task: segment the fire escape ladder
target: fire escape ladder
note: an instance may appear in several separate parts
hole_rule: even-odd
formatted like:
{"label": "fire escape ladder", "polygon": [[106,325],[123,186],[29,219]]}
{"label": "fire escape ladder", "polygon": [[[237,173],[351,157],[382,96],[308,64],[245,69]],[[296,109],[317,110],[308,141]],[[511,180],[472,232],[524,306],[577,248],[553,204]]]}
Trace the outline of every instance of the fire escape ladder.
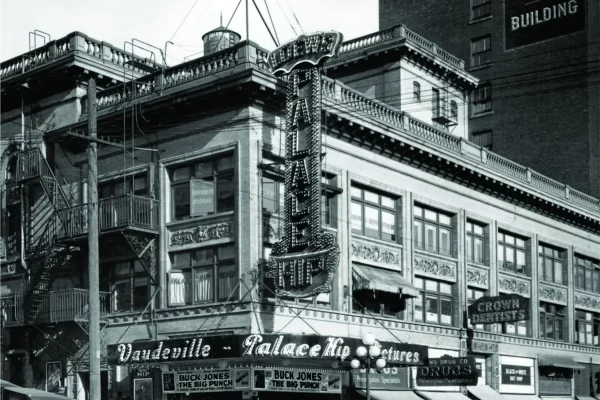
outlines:
{"label": "fire escape ladder", "polygon": [[156,266],[157,262],[156,255],[156,236],[139,234],[123,233],[123,236],[150,277],[153,285],[158,286],[158,282],[156,280]]}
{"label": "fire escape ladder", "polygon": [[[87,363],[87,357],[89,353],[89,340],[75,340],[75,342],[79,348],[76,354],[71,359],[71,367],[81,370],[82,364]],[[106,359],[107,335],[105,329],[109,323],[106,319],[101,317],[100,322],[100,333],[99,331],[101,355],[103,359]],[[83,332],[89,337],[89,308],[86,306],[83,312],[75,320]]]}

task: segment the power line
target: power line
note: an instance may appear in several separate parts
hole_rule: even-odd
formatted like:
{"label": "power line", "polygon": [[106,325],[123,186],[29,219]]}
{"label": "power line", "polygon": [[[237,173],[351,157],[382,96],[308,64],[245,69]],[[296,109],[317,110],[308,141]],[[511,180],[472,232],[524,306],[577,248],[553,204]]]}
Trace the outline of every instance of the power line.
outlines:
{"label": "power line", "polygon": [[195,0],[194,4],[192,6],[188,12],[185,16],[180,24],[174,33],[170,40],[171,41],[173,40],[175,36],[183,25],[190,14],[198,2],[200,0]]}
{"label": "power line", "polygon": [[[277,40],[277,43],[280,43],[279,40],[276,30],[270,11],[267,1],[268,0],[264,0],[265,5],[267,10],[270,21],[273,28],[274,33]],[[279,46],[279,44],[276,45]]]}
{"label": "power line", "polygon": [[288,17],[286,13],[282,7],[279,1],[280,0],[276,0],[276,2],[284,16],[291,28],[294,33],[295,36],[299,36],[293,25]]}

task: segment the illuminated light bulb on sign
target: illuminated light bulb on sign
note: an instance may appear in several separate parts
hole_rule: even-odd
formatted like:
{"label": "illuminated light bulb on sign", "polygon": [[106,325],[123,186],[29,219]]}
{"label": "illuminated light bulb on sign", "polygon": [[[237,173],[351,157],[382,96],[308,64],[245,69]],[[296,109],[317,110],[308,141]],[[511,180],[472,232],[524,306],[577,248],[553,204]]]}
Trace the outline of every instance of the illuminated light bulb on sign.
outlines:
{"label": "illuminated light bulb on sign", "polygon": [[364,335],[362,340],[364,345],[368,346],[372,346],[375,342],[375,337],[373,334],[369,333],[368,333]]}
{"label": "illuminated light bulb on sign", "polygon": [[381,349],[377,346],[371,346],[369,350],[369,355],[373,358],[374,358],[378,357],[381,353]]}
{"label": "illuminated light bulb on sign", "polygon": [[357,369],[360,368],[360,361],[356,359],[353,359],[350,364],[353,369]]}
{"label": "illuminated light bulb on sign", "polygon": [[356,350],[356,355],[361,358],[366,356],[367,354],[367,349],[363,346],[359,346]]}
{"label": "illuminated light bulb on sign", "polygon": [[386,365],[386,360],[384,358],[380,358],[378,359],[377,359],[375,364],[377,369],[380,370],[384,369]]}

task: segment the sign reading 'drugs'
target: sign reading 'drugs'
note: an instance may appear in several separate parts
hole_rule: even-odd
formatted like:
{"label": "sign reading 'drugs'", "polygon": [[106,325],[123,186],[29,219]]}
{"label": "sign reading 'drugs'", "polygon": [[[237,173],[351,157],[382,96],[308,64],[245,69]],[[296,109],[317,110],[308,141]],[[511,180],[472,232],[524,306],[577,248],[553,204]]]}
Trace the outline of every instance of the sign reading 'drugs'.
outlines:
{"label": "sign reading 'drugs'", "polygon": [[585,0],[538,0],[534,1],[512,0],[505,0],[505,43],[507,50],[543,41],[585,29],[586,19]]}
{"label": "sign reading 'drugs'", "polygon": [[472,357],[462,357],[458,358],[450,357],[445,357],[441,358],[430,358],[427,366],[417,368],[417,375],[416,379],[417,385],[422,386],[476,386],[478,381],[478,372],[475,359]]}
{"label": "sign reading 'drugs'", "polygon": [[[221,358],[258,359],[267,359],[290,358],[305,359],[344,360],[350,357],[362,343],[361,339],[310,335],[254,335],[230,335],[129,343],[108,346],[109,362],[118,365],[149,363],[159,363],[169,361],[184,361]],[[409,365],[414,366],[425,365],[427,360],[428,348],[424,346],[400,343],[380,342],[381,350],[381,356],[386,359],[388,365]]]}
{"label": "sign reading 'drugs'", "polygon": [[492,297],[481,297],[468,307],[469,316],[472,324],[508,323],[529,320],[530,318],[530,299],[521,296],[516,294],[509,294]]}
{"label": "sign reading 'drugs'", "polygon": [[252,381],[254,390],[265,391],[294,392],[340,393],[341,393],[341,373],[318,370],[307,370],[283,368],[253,367],[252,369],[253,377]]}

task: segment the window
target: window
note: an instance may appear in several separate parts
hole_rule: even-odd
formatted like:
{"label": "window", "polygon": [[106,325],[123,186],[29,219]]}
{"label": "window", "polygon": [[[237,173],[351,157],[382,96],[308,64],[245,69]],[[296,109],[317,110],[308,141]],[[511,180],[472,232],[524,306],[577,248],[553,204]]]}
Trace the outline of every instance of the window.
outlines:
{"label": "window", "polygon": [[451,102],[450,100],[450,118],[454,120],[457,120],[458,118],[458,106],[456,102],[452,100]]}
{"label": "window", "polygon": [[413,82],[413,101],[419,103],[417,102],[421,102],[421,88],[419,83],[417,82]]}
{"label": "window", "polygon": [[485,36],[477,39],[473,39],[471,45],[471,50],[472,56],[471,67],[475,67],[491,63],[491,36]]}
{"label": "window", "polygon": [[132,193],[138,195],[147,195],[147,177],[146,173],[141,173],[134,176],[127,176],[127,177],[100,184],[98,187],[98,195],[101,199],[128,193]]}
{"label": "window", "polygon": [[599,346],[600,344],[599,340],[600,332],[600,314],[584,311],[576,310],[575,321],[575,342],[579,344],[593,346]]}
{"label": "window", "polygon": [[233,171],[234,161],[233,156],[227,156],[216,159],[203,161],[193,165],[172,169],[171,180],[172,202],[173,206],[172,211],[173,219],[178,220],[198,216],[203,216],[233,210],[234,206],[234,192]]}
{"label": "window", "polygon": [[538,274],[540,279],[544,281],[560,284],[567,284],[566,272],[567,268],[564,264],[564,260],[563,251],[546,245],[538,245]]}
{"label": "window", "polygon": [[284,210],[285,197],[284,196],[284,186],[283,182],[265,175],[262,179],[262,211],[273,214],[283,214]]}
{"label": "window", "polygon": [[473,102],[472,100],[473,114],[475,115],[491,111],[492,109],[492,87],[490,83],[486,83],[488,84],[483,84],[476,88],[473,94]]}
{"label": "window", "polygon": [[2,211],[2,223],[1,228],[2,247],[0,255],[3,257],[7,257],[20,254],[21,250],[21,208],[20,203],[7,205]]}
{"label": "window", "polygon": [[471,17],[473,21],[479,19],[484,18],[491,15],[491,0],[471,0]]}
{"label": "window", "polygon": [[492,131],[490,130],[487,130],[483,131],[475,132],[471,133],[471,139],[469,140],[475,144],[485,148],[489,150],[492,150]]}
{"label": "window", "polygon": [[527,337],[529,336],[530,326],[529,321],[520,321],[513,323],[504,323],[502,326],[502,333],[510,335],[520,336]]}
{"label": "window", "polygon": [[172,270],[169,277],[169,305],[186,305],[219,301],[224,301],[228,299],[236,299],[237,295],[233,292],[238,281],[235,260],[235,247],[232,243],[224,246],[214,247],[208,247],[172,254]]}
{"label": "window", "polygon": [[414,217],[413,234],[413,242],[416,248],[430,252],[450,256],[452,255],[452,236],[451,217],[444,213],[420,206],[415,205],[413,208]]}
{"label": "window", "polygon": [[528,274],[526,259],[526,240],[522,238],[506,233],[498,232],[497,261],[498,268],[505,271],[508,271],[519,274]]}
{"label": "window", "polygon": [[396,199],[388,195],[380,194],[373,191],[354,186],[352,186],[351,191],[352,202],[351,203],[351,220],[352,232],[366,236],[378,239],[395,242],[397,241],[397,224]]}
{"label": "window", "polygon": [[575,278],[575,286],[577,289],[584,290],[596,293],[600,293],[600,265],[599,261],[579,256],[575,256],[575,264],[574,268]]}
{"label": "window", "polygon": [[484,226],[474,222],[467,221],[466,228],[467,233],[466,238],[466,243],[467,261],[473,263],[484,264],[484,245],[485,241],[484,232]]}
{"label": "window", "polygon": [[[467,298],[468,304],[469,306],[475,302],[478,299],[484,296],[485,296],[486,292],[485,291],[472,288],[469,287],[467,290]],[[471,328],[477,330],[484,330],[485,326],[485,325],[482,324],[472,325],[469,322],[469,328]]]}
{"label": "window", "polygon": [[566,325],[565,314],[565,307],[544,302],[540,302],[540,314],[539,337],[542,339],[558,341],[565,341],[566,334],[565,333]]}
{"label": "window", "polygon": [[414,283],[417,288],[421,289],[420,297],[414,300],[414,315],[415,321],[446,325],[452,325],[453,315],[452,285],[438,281],[421,278],[415,278]]}
{"label": "window", "polygon": [[321,212],[322,216],[321,220],[324,225],[335,228],[337,227],[337,195],[342,193],[342,190],[338,188],[336,175],[325,172],[323,172],[321,180]]}
{"label": "window", "polygon": [[111,311],[120,312],[142,310],[147,306],[150,299],[150,279],[146,270],[138,260],[133,261],[126,261],[104,266],[100,269],[100,290],[106,292],[110,292]]}
{"label": "window", "polygon": [[439,116],[441,108],[440,109],[441,103],[441,97],[439,89],[433,88],[432,91],[432,109],[434,118],[438,116]]}

